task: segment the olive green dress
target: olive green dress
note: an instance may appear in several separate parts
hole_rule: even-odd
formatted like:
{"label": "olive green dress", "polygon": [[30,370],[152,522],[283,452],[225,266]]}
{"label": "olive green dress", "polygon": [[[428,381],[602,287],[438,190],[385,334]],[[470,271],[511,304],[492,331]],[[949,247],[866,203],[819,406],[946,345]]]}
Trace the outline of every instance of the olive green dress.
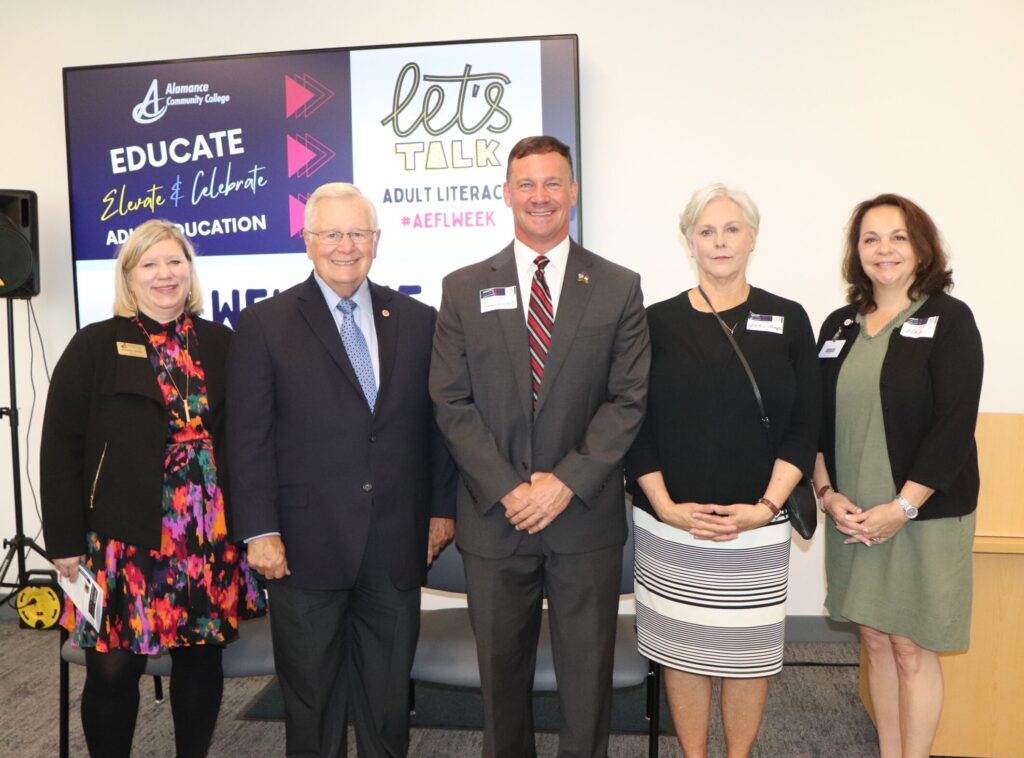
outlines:
{"label": "olive green dress", "polygon": [[[826,532],[827,609],[832,619],[853,622],[888,633],[907,637],[923,648],[939,652],[967,649],[969,642],[972,584],[972,545],[976,515],[909,522],[888,541],[878,545],[844,544],[846,537],[829,522]],[[836,395],[836,489],[864,509],[891,502],[897,494],[888,457],[879,388],[881,371],[891,334],[925,302],[918,299],[873,337],[866,335],[862,317],[858,317],[861,328],[839,373]]]}

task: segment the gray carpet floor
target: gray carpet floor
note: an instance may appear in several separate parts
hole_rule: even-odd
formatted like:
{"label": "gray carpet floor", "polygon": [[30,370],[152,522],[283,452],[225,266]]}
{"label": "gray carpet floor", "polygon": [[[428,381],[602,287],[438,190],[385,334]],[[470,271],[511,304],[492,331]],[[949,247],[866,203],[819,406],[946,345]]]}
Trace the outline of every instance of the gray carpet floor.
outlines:
{"label": "gray carpet floor", "polygon": [[[754,754],[758,758],[820,757],[863,758],[877,755],[876,734],[858,699],[856,667],[789,666],[772,682],[767,713]],[[58,754],[58,634],[19,629],[15,619],[0,614],[0,755],[21,758],[48,758]],[[241,719],[247,707],[270,681],[269,677],[226,680],[223,703],[210,758],[246,758],[284,755],[284,728],[282,723]],[[169,703],[155,704],[149,680],[144,680],[133,756],[163,758],[174,755]],[[414,729],[412,736],[410,758],[453,758],[480,755],[481,732],[473,730]],[[857,660],[856,646],[848,643],[793,643],[787,646],[787,662],[840,662]],[[85,669],[71,666],[71,756],[86,756],[78,710]],[[627,758],[647,756],[646,736],[617,734],[611,737],[610,758]],[[542,732],[537,739],[538,755],[544,758],[557,755],[557,735]],[[682,755],[673,736],[660,737],[660,755],[670,758]],[[725,751],[719,722],[712,724],[712,756],[724,756]],[[354,739],[350,739],[350,756],[355,756]]]}

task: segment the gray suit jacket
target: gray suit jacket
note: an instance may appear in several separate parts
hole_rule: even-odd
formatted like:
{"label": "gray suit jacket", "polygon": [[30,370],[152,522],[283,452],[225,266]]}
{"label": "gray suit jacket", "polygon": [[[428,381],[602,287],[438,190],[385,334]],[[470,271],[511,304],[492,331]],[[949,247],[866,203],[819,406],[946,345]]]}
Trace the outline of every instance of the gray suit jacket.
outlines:
{"label": "gray suit jacket", "polygon": [[481,312],[481,289],[517,286],[518,282],[512,244],[492,258],[451,273],[443,281],[442,303],[436,326],[429,384],[438,423],[462,476],[458,490],[456,540],[460,548],[484,557],[497,558],[510,556],[524,536],[508,523],[499,500],[537,471],[551,471],[576,493],[569,506],[540,535],[547,548],[556,553],[588,552],[624,542],[625,534],[622,460],[640,426],[645,411],[650,350],[639,276],[572,243],[536,413],[533,413],[528,337],[521,299],[516,308]]}

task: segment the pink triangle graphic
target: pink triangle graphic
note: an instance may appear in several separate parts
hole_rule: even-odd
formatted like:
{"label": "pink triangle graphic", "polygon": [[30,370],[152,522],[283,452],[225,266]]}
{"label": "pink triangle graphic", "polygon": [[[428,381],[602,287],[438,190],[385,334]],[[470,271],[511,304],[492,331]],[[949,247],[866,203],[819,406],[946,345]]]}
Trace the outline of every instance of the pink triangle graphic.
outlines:
{"label": "pink triangle graphic", "polygon": [[304,226],[305,203],[301,200],[293,195],[289,195],[290,236],[296,236],[300,234]]}
{"label": "pink triangle graphic", "polygon": [[317,153],[311,150],[290,136],[286,136],[288,172],[289,177],[293,176],[312,160],[317,157]]}
{"label": "pink triangle graphic", "polygon": [[290,117],[315,97],[315,93],[300,84],[291,77],[286,75],[285,77],[286,101],[286,117]]}

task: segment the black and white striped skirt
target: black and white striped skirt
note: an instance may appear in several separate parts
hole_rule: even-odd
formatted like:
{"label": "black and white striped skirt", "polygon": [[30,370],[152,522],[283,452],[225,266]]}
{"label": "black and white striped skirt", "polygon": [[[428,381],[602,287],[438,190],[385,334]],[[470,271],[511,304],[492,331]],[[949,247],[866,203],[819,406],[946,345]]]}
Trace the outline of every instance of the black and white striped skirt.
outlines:
{"label": "black and white striped skirt", "polygon": [[756,678],[780,673],[782,666],[791,529],[784,512],[767,526],[741,533],[735,541],[721,542],[696,539],[687,532],[662,523],[639,508],[634,508],[636,600],[639,653],[664,666],[698,675],[734,678]]}

